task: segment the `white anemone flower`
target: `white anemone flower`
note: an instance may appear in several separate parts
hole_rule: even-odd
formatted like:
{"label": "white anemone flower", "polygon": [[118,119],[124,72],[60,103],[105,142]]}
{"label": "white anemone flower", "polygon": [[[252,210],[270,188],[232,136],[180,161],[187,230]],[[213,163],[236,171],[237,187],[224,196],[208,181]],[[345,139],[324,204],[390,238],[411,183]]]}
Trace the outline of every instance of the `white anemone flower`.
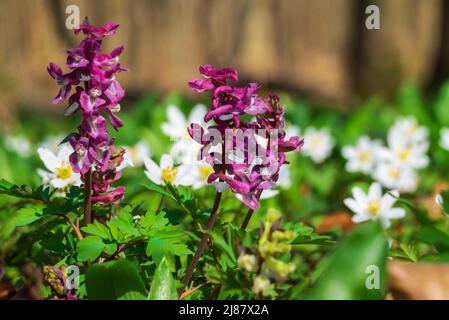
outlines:
{"label": "white anemone flower", "polygon": [[440,140],[439,145],[444,149],[449,151],[449,128],[442,128],[440,131]]}
{"label": "white anemone flower", "polygon": [[304,144],[302,148],[302,153],[307,156],[308,156],[316,163],[321,163],[330,156],[335,143],[334,139],[327,128],[317,129],[311,127],[307,128],[304,134]]}
{"label": "white anemone flower", "polygon": [[39,175],[43,178],[44,184],[48,184],[59,189],[64,189],[73,186],[79,186],[83,183],[80,178],[80,174],[76,173],[73,171],[69,161],[69,157],[73,150],[68,144],[63,144],[55,155],[51,150],[44,148],[39,148],[38,153],[41,159],[48,171],[39,169],[38,171]]}
{"label": "white anemone flower", "polygon": [[204,126],[204,117],[207,111],[206,107],[202,104],[198,104],[193,108],[187,119],[182,112],[177,106],[171,105],[167,106],[167,117],[168,121],[161,124],[161,129],[163,132],[165,134],[176,141],[180,139],[187,138],[191,139],[187,131],[187,127],[192,123],[196,123]]}
{"label": "white anemone flower", "polygon": [[175,166],[173,159],[170,155],[166,154],[161,156],[160,165],[157,165],[151,158],[147,158],[143,161],[146,169],[145,174],[150,180],[156,184],[160,185],[164,185],[169,184],[176,185],[189,186],[193,184],[193,180],[188,166],[183,165]]}
{"label": "white anemone flower", "polygon": [[364,193],[361,188],[355,186],[352,190],[353,198],[348,198],[344,200],[344,204],[352,211],[355,213],[352,219],[354,223],[360,223],[369,220],[380,220],[384,227],[387,228],[390,226],[390,219],[394,219],[403,218],[405,215],[405,210],[401,208],[394,208],[393,206],[396,201],[396,197],[400,194],[396,191],[392,191],[391,194],[382,194],[381,185],[376,182],[370,185],[367,195]]}
{"label": "white anemone flower", "polygon": [[388,135],[388,140],[400,140],[404,141],[405,139],[406,144],[417,144],[428,143],[428,130],[426,127],[420,126],[415,117],[411,116],[404,117],[398,118],[390,129]]}
{"label": "white anemone flower", "polygon": [[143,141],[138,141],[135,145],[131,146],[124,146],[123,148],[125,149],[124,160],[119,168],[121,171],[122,167],[133,166],[139,167],[143,165],[146,158],[151,158],[151,153],[150,149],[147,144]]}
{"label": "white anemone flower", "polygon": [[190,173],[192,177],[193,181],[193,182],[192,186],[194,190],[196,190],[208,185],[207,180],[208,178],[214,171],[212,166],[204,161],[197,161],[197,163],[191,166],[191,170]]}
{"label": "white anemone flower", "polygon": [[16,153],[20,156],[25,158],[30,156],[32,152],[31,144],[29,140],[25,137],[20,135],[16,136],[6,136],[4,141],[6,149],[8,149],[8,150]]}
{"label": "white anemone flower", "polygon": [[421,169],[425,167],[429,164],[429,159],[426,153],[428,149],[428,144],[425,142],[418,144],[408,144],[401,138],[397,137],[397,139],[389,139],[388,144],[388,148],[382,147],[379,152],[379,157],[384,161],[392,163],[396,165],[409,167],[415,169]]}
{"label": "white anemone flower", "polygon": [[409,167],[405,166],[400,166],[396,164],[392,163],[385,162],[380,164],[376,169],[373,175],[373,178],[387,188],[397,190],[402,193],[411,193],[416,191],[418,187],[418,175],[415,170]]}
{"label": "white anemone flower", "polygon": [[367,174],[371,174],[373,171],[378,161],[379,156],[378,152],[381,145],[381,141],[377,140],[373,140],[368,137],[364,135],[359,138],[354,146],[347,146],[343,147],[342,152],[343,157],[347,160],[346,167],[347,172],[361,172]]}
{"label": "white anemone flower", "polygon": [[195,160],[201,145],[195,142],[188,133],[187,129],[190,124],[195,123],[201,125],[204,129],[205,125],[204,118],[207,112],[205,105],[201,104],[197,104],[192,110],[187,118],[179,108],[173,105],[169,105],[167,108],[167,119],[168,121],[161,124],[161,129],[163,133],[170,137],[174,144],[170,152],[175,161],[185,164],[196,164]]}

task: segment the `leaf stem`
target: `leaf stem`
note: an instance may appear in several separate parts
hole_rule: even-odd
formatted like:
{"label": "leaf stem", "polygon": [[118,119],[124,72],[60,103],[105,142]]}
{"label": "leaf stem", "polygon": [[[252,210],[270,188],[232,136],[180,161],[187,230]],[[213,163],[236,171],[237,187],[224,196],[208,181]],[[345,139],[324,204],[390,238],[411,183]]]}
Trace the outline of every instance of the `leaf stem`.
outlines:
{"label": "leaf stem", "polygon": [[197,291],[207,286],[211,285],[211,283],[212,282],[208,281],[196,287],[188,289],[188,290],[181,294],[179,300],[183,300],[184,299],[188,296],[196,291]]}
{"label": "leaf stem", "polygon": [[222,193],[217,191],[213,206],[205,231],[198,247],[190,264],[187,269],[185,276],[182,280],[183,286],[180,290],[179,294],[181,295],[184,291],[184,287],[189,283],[195,269],[204,250],[204,248],[209,238],[209,231],[211,231],[214,225],[218,212],[219,205],[221,200]]}
{"label": "leaf stem", "polygon": [[72,228],[75,232],[79,240],[82,240],[83,238],[82,234],[78,226],[73,223],[68,216],[64,214],[63,216],[66,220],[67,222]]}

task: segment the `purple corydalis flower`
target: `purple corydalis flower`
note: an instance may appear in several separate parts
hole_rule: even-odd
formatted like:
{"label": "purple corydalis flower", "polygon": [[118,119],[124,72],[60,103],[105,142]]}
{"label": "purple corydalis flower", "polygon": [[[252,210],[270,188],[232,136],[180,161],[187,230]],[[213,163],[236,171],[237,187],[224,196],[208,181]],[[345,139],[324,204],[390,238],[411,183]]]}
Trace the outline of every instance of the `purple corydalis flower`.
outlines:
{"label": "purple corydalis flower", "polygon": [[110,36],[115,34],[119,26],[119,25],[113,22],[108,22],[106,23],[102,26],[98,27],[91,25],[86,17],[82,24],[76,29],[75,28],[75,32],[76,36],[81,31],[86,35],[96,38],[101,38],[106,36]]}
{"label": "purple corydalis flower", "polygon": [[70,143],[75,152],[69,156],[70,163],[73,169],[76,173],[86,174],[90,169],[93,162],[95,158],[91,156],[90,152],[91,147],[89,145],[89,139],[85,137],[81,137],[78,139],[74,137],[70,137]]}
{"label": "purple corydalis flower", "polygon": [[56,96],[52,101],[55,105],[56,104],[63,102],[67,97],[71,90],[72,86],[78,84],[79,82],[76,76],[76,73],[72,72],[73,73],[64,74],[59,66],[51,62],[47,69],[47,70],[50,75],[56,82],[60,86],[61,86],[60,90]]}
{"label": "purple corydalis flower", "polygon": [[93,196],[92,198],[92,202],[94,203],[101,204],[118,204],[122,199],[123,201],[125,188],[123,186],[119,186],[119,187],[113,189],[104,195]]}
{"label": "purple corydalis flower", "polygon": [[110,53],[112,54],[97,54],[94,59],[94,64],[100,67],[110,67],[116,65],[119,61],[119,57],[124,50],[124,46],[120,46],[115,49]]}
{"label": "purple corydalis flower", "polygon": [[77,48],[75,49],[67,50],[68,57],[67,58],[67,66],[72,69],[80,68],[85,67],[89,64],[89,60],[85,58],[85,52],[83,48]]}
{"label": "purple corydalis flower", "polygon": [[91,157],[94,158],[99,170],[102,172],[105,172],[109,165],[109,161],[111,157],[111,147],[114,143],[114,139],[110,139],[107,134],[102,134],[92,139],[92,146],[89,150]]}
{"label": "purple corydalis flower", "polygon": [[[295,137],[285,140],[284,121],[285,108],[280,105],[278,96],[260,97],[257,92],[260,87],[258,83],[250,83],[242,87],[231,85],[227,81],[238,82],[237,71],[229,68],[217,69],[210,65],[200,66],[200,73],[205,79],[196,79],[189,82],[189,86],[196,92],[210,91],[212,95],[210,111],[205,115],[205,122],[216,122],[206,129],[197,124],[191,124],[188,128],[188,132],[194,140],[202,145],[198,158],[204,160],[212,166],[215,171],[208,177],[208,183],[220,182],[228,185],[233,192],[241,195],[242,201],[250,208],[254,210],[259,207],[258,197],[263,190],[272,188],[278,181],[280,167],[286,163],[285,152],[299,151],[303,143],[302,139]],[[257,118],[251,121],[246,120],[249,116]]]}

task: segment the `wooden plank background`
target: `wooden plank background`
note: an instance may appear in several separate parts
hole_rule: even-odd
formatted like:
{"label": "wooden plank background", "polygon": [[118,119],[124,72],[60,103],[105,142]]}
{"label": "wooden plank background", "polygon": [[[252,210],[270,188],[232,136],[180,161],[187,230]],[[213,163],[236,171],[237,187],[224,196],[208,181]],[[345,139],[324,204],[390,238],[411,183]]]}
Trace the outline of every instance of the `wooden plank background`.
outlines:
{"label": "wooden plank background", "polygon": [[[353,104],[362,97],[378,93],[390,98],[402,81],[411,80],[425,87],[438,85],[447,75],[449,60],[449,47],[446,39],[449,35],[448,1],[439,0],[173,0],[0,0],[0,11],[0,119],[5,123],[11,121],[14,108],[21,106],[55,110],[49,102],[57,89],[45,70],[48,62],[64,63],[64,48],[77,46],[78,40],[65,27],[65,7],[73,3],[80,7],[82,16],[87,16],[97,25],[111,19],[121,24],[117,37],[106,40],[106,50],[123,43],[126,48],[121,62],[131,70],[126,74],[121,74],[120,79],[129,93],[138,95],[150,90],[162,92],[187,90],[186,82],[197,75],[197,65],[208,63],[238,68],[244,80],[259,81],[274,89],[289,90],[305,95],[315,100],[335,103],[344,106]],[[365,7],[370,4],[378,4],[381,15],[381,30],[365,30]]]}

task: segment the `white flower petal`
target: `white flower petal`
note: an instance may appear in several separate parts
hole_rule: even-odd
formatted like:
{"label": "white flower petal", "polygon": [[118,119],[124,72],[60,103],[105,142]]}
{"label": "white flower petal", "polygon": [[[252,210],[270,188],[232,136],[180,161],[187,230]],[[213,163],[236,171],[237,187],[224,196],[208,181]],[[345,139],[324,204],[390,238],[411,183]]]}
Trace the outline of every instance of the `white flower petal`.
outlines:
{"label": "white flower petal", "polygon": [[190,123],[195,123],[200,124],[204,123],[204,117],[207,112],[206,106],[203,104],[197,104],[191,111],[188,119],[189,121],[188,125],[192,124]]}
{"label": "white flower petal", "polygon": [[174,164],[173,161],[172,157],[168,154],[164,154],[161,156],[160,163],[160,168],[163,169],[169,167],[173,167]]}
{"label": "white flower petal", "polygon": [[389,219],[392,219],[403,218],[406,214],[405,210],[401,208],[391,208],[386,215]]}
{"label": "white flower petal", "polygon": [[348,198],[343,201],[346,206],[347,207],[353,212],[360,215],[363,215],[364,211],[364,209],[358,202],[351,198]]}
{"label": "white flower petal", "polygon": [[[160,180],[162,176],[162,171],[160,167],[150,158],[146,158],[144,161],[145,168],[152,177],[155,177]],[[153,180],[150,178],[149,176],[150,180]],[[148,177],[148,174],[147,175]]]}
{"label": "white flower petal", "polygon": [[43,148],[38,148],[38,153],[41,159],[45,166],[49,171],[54,172],[59,165],[59,162],[57,158],[50,150]]}
{"label": "white flower petal", "polygon": [[368,199],[380,199],[382,196],[382,188],[380,184],[381,183],[375,182],[369,187],[368,195]]}

